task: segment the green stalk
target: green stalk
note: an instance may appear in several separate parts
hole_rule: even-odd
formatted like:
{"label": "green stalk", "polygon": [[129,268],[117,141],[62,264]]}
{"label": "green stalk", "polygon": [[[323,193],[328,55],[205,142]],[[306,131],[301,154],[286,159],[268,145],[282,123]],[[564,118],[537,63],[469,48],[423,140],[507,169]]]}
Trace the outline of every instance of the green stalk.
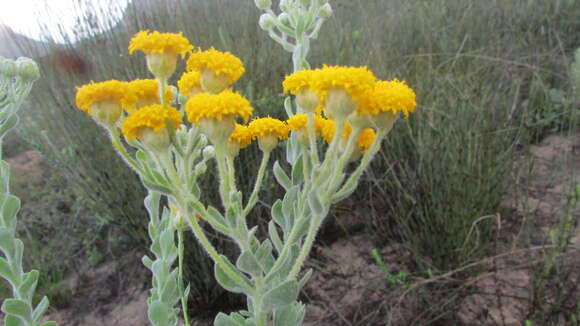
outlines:
{"label": "green stalk", "polygon": [[188,295],[185,295],[183,272],[184,250],[184,239],[182,230],[178,230],[178,263],[179,265],[178,276],[181,298],[182,309],[184,320],[186,326],[190,326],[189,322],[187,305],[188,299]]}
{"label": "green stalk", "polygon": [[246,206],[243,210],[242,216],[245,218],[253,207],[254,207],[257,201],[259,192],[261,187],[266,168],[270,157],[270,152],[264,152],[262,158],[254,186],[253,190],[249,198]]}
{"label": "green stalk", "polygon": [[310,112],[307,115],[307,121],[308,135],[310,147],[311,156],[312,164],[313,167],[317,167],[319,164],[318,150],[316,142],[315,126],[314,113]]}

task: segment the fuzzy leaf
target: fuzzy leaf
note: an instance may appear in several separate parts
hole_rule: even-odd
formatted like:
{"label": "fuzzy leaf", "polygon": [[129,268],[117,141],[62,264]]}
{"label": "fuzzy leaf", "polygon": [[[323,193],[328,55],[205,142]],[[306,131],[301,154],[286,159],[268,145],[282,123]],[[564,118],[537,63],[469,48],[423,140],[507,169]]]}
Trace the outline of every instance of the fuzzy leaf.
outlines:
{"label": "fuzzy leaf", "polygon": [[284,230],[286,229],[286,221],[284,215],[282,211],[282,202],[279,198],[273,205],[271,210],[271,214],[274,221]]}
{"label": "fuzzy leaf", "polygon": [[293,185],[298,185],[302,183],[304,179],[303,170],[303,164],[302,155],[299,155],[292,169],[292,181]]}
{"label": "fuzzy leaf", "polygon": [[17,291],[27,298],[32,298],[33,295],[36,289],[39,273],[37,270],[32,270],[31,272],[25,273],[22,282],[19,287]]}
{"label": "fuzzy leaf", "polygon": [[313,273],[313,269],[308,269],[308,270],[304,275],[299,281],[298,286],[299,286],[299,290],[303,288],[310,278],[311,277]]}
{"label": "fuzzy leaf", "polygon": [[0,249],[4,254],[5,256],[9,256],[11,257],[14,253],[14,248],[15,240],[14,236],[13,231],[7,228],[0,228]]}
{"label": "fuzzy leaf", "polygon": [[243,319],[241,323],[238,318],[234,318],[233,313],[231,317],[221,312],[216,316],[216,318],[214,321],[214,326],[246,326],[246,325],[242,316],[236,315]]}
{"label": "fuzzy leaf", "polygon": [[8,195],[5,199],[2,208],[2,217],[3,217],[7,227],[13,229],[16,227],[16,215],[20,209],[20,199],[13,195]]}
{"label": "fuzzy leaf", "polygon": [[148,316],[150,320],[154,326],[164,326],[168,324],[170,319],[171,310],[167,305],[160,301],[155,301],[150,304],[148,310]]}
{"label": "fuzzy leaf", "polygon": [[3,312],[7,314],[16,316],[24,320],[28,320],[32,313],[31,308],[25,301],[17,299],[6,299],[3,304],[1,308]]}
{"label": "fuzzy leaf", "polygon": [[0,257],[0,276],[6,280],[8,281],[12,280],[14,276],[8,263],[5,258]]}
{"label": "fuzzy leaf", "polygon": [[58,324],[54,321],[49,321],[42,323],[41,326],[58,326]]}
{"label": "fuzzy leaf", "polygon": [[315,190],[310,192],[308,196],[308,200],[309,206],[313,214],[317,217],[321,218],[325,217],[328,213],[329,209],[328,205],[325,205],[321,200],[319,196],[319,193]]}
{"label": "fuzzy leaf", "polygon": [[274,318],[274,326],[289,326],[302,325],[302,321],[304,317],[305,310],[303,304],[298,302],[276,310]]}
{"label": "fuzzy leaf", "polygon": [[219,284],[228,291],[236,293],[243,293],[243,291],[241,287],[234,280],[228,276],[218,264],[214,264],[214,275]]}
{"label": "fuzzy leaf", "polygon": [[27,326],[26,322],[24,321],[20,318],[16,316],[12,315],[8,315],[4,317],[5,326]]}
{"label": "fuzzy leaf", "polygon": [[258,277],[262,274],[263,269],[261,265],[254,254],[248,250],[246,250],[239,256],[236,262],[236,266],[242,271],[247,273],[253,276]]}
{"label": "fuzzy leaf", "polygon": [[290,304],[296,300],[299,294],[298,283],[296,280],[290,280],[283,283],[277,287],[267,292],[266,293],[263,298],[263,309],[266,311],[271,311],[285,306]]}
{"label": "fuzzy leaf", "polygon": [[49,306],[49,300],[45,295],[36,307],[33,312],[32,317],[35,322],[39,322],[47,310]]}
{"label": "fuzzy leaf", "polygon": [[270,238],[276,249],[279,254],[282,250],[283,246],[282,242],[275,225],[274,221],[271,220],[268,225],[268,229]]}
{"label": "fuzzy leaf", "polygon": [[277,160],[274,164],[273,169],[274,175],[278,183],[287,191],[292,187],[292,182],[288,176],[281,167],[278,161]]}

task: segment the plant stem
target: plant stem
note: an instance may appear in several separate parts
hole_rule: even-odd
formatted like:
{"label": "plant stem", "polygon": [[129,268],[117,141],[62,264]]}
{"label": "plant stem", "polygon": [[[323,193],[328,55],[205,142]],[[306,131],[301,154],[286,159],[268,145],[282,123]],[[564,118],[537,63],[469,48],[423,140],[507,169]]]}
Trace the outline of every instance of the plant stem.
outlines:
{"label": "plant stem", "polygon": [[188,299],[188,295],[185,294],[183,272],[184,250],[184,238],[182,230],[178,230],[178,260],[179,266],[178,277],[181,296],[182,309],[185,325],[189,326],[188,312],[187,303]]}
{"label": "plant stem", "polygon": [[255,206],[262,183],[265,172],[270,155],[271,152],[264,152],[262,158],[252,193],[248,200],[246,207],[244,208],[242,216],[246,217],[250,210]]}

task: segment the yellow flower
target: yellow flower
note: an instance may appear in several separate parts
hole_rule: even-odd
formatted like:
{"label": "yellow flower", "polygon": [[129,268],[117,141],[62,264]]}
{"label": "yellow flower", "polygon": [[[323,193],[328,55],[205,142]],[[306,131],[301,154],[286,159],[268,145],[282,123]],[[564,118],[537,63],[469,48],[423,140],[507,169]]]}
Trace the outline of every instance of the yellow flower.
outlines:
{"label": "yellow flower", "polygon": [[315,70],[302,70],[287,76],[286,77],[283,83],[284,92],[285,94],[289,92],[294,95],[296,95],[301,91],[305,89],[309,89],[314,78]]}
{"label": "yellow flower", "polygon": [[319,98],[327,116],[333,119],[343,120],[355,110],[356,104],[364,95],[369,90],[373,88],[376,78],[366,67],[325,66],[321,69],[317,69],[311,76],[313,79],[310,84],[310,90]]}
{"label": "yellow flower", "polygon": [[176,68],[178,54],[183,56],[194,48],[189,42],[181,33],[177,34],[173,33],[160,33],[156,31],[152,32],[146,31],[141,31],[132,38],[129,47],[129,53],[131,54],[136,50],[143,51],[146,55],[146,60],[149,71],[157,78],[165,80],[171,76]]}
{"label": "yellow flower", "polygon": [[333,120],[324,119],[322,125],[321,131],[322,137],[327,143],[331,143],[332,140],[336,131],[336,125]]}
{"label": "yellow flower", "polygon": [[375,130],[371,128],[367,128],[362,130],[358,138],[357,144],[359,149],[360,149],[361,153],[365,153],[370,147],[374,141],[376,137]]}
{"label": "yellow flower", "polygon": [[[290,130],[296,131],[300,130],[307,129],[307,119],[308,119],[306,114],[296,114],[289,118],[286,122]],[[325,123],[325,119],[318,115],[314,115],[315,126],[315,130],[317,134],[322,130]]]}
{"label": "yellow flower", "polygon": [[157,104],[153,105],[147,106],[134,111],[126,118],[121,127],[122,133],[129,142],[135,138],[143,140],[144,132],[152,131],[157,134],[168,129],[167,123],[171,124],[170,128],[177,129],[180,125],[181,121],[181,114],[176,108],[166,106],[166,107]]}
{"label": "yellow flower", "polygon": [[193,47],[187,39],[181,35],[183,33],[161,33],[157,31],[151,32],[147,30],[139,32],[132,38],[128,49],[130,54],[137,50],[143,51],[146,54],[172,54],[184,56],[186,53],[191,51]]}
{"label": "yellow flower", "polygon": [[401,111],[402,111],[406,119],[411,111],[412,113],[416,106],[416,94],[405,82],[395,79],[391,81],[382,81],[376,82],[374,88],[366,92],[365,96],[361,100],[356,109],[357,113],[364,114],[377,115],[383,112],[390,112],[394,115]]}
{"label": "yellow flower", "polygon": [[239,79],[244,74],[245,70],[242,61],[231,53],[218,51],[212,48],[206,51],[198,51],[191,54],[187,61],[187,71],[199,71],[201,74],[201,85],[205,91],[213,93],[218,93]]}
{"label": "yellow flower", "polygon": [[243,125],[237,124],[236,124],[234,130],[230,136],[228,140],[231,143],[233,143],[239,146],[239,148],[244,148],[248,146],[252,143],[252,135],[248,127]]}
{"label": "yellow flower", "polygon": [[[134,110],[142,107],[151,105],[156,104],[161,104],[161,100],[159,96],[159,85],[157,80],[153,79],[140,79],[129,82],[129,86],[131,90],[135,95],[137,100],[133,108],[128,110],[130,112]],[[170,87],[166,85],[165,91],[165,95],[166,99],[171,100],[172,96],[172,92]]]}
{"label": "yellow flower", "polygon": [[290,130],[284,122],[270,117],[258,118],[253,120],[248,126],[249,130],[252,135],[252,139],[258,139],[258,143],[261,150],[268,153],[276,147],[280,139],[287,139]]}
{"label": "yellow flower", "polygon": [[192,97],[187,101],[185,110],[186,110],[188,120],[193,123],[198,123],[203,118],[221,120],[228,116],[240,117],[245,121],[247,121],[253,111],[249,101],[239,94],[234,92],[230,89],[227,89],[218,94],[200,93]]}
{"label": "yellow flower", "polygon": [[180,93],[188,97],[188,98],[197,94],[201,92],[201,76],[200,72],[196,71],[191,71],[183,74],[177,84],[179,89]]}
{"label": "yellow flower", "polygon": [[123,108],[131,108],[137,99],[129,87],[128,83],[115,80],[100,82],[96,83],[92,82],[77,89],[76,98],[76,103],[77,107],[95,118],[97,121],[106,125],[112,125],[120,118]]}
{"label": "yellow flower", "polygon": [[274,136],[278,139],[288,139],[289,130],[288,126],[282,121],[274,118],[268,117],[264,118],[258,118],[253,120],[248,126],[253,139],[268,136]]}

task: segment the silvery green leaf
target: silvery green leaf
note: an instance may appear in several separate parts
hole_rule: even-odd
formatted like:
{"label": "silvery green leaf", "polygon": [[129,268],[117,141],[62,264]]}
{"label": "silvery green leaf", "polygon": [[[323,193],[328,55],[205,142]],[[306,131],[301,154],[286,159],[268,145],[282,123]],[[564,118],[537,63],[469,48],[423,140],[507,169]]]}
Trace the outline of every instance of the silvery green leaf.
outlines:
{"label": "silvery green leaf", "polygon": [[161,289],[161,293],[160,298],[163,302],[169,302],[174,303],[178,301],[180,296],[178,292],[177,277],[177,270],[173,270],[175,271],[171,272],[165,281]]}
{"label": "silvery green leaf", "polygon": [[144,203],[150,217],[157,217],[158,219],[159,213],[159,206],[161,195],[159,192],[153,191],[149,191],[144,201]]}
{"label": "silvery green leaf", "polygon": [[[245,319],[239,315],[235,314],[233,314],[229,316],[225,314],[220,312],[216,317],[214,321],[214,326],[246,326]],[[241,318],[241,322],[240,320],[239,318]],[[238,318],[235,317],[240,317]]]}
{"label": "silvery green leaf", "polygon": [[277,160],[274,164],[273,169],[274,175],[278,183],[287,191],[291,188],[292,184],[291,180],[290,179],[281,167],[278,161]]}
{"label": "silvery green leaf", "polygon": [[297,200],[299,190],[299,186],[293,186],[285,195],[282,204],[282,211],[286,222],[286,226],[283,231],[289,232],[294,224],[294,218],[295,212],[294,208]]}
{"label": "silvery green leaf", "polygon": [[1,308],[4,313],[7,314],[16,316],[24,320],[28,320],[32,313],[31,308],[28,303],[22,300],[9,298],[5,300]]}
{"label": "silvery green leaf", "polygon": [[13,255],[11,263],[15,266],[22,266],[22,260],[23,256],[24,246],[23,242],[19,239],[15,239],[14,242],[14,255]]}
{"label": "silvery green leaf", "polygon": [[5,258],[0,257],[0,276],[6,280],[10,282],[14,277],[14,275],[8,263]]}
{"label": "silvery green leaf", "polygon": [[316,190],[312,191],[308,194],[308,200],[309,206],[311,210],[315,217],[319,217],[320,218],[325,217],[328,213],[329,207],[322,202],[319,196],[319,193]]}
{"label": "silvery green leaf", "polygon": [[46,296],[42,298],[42,299],[38,304],[34,310],[32,316],[34,322],[39,322],[47,310],[49,306],[49,300]]}
{"label": "silvery green leaf", "polygon": [[296,243],[290,247],[290,252],[283,257],[279,257],[276,259],[282,259],[281,263],[279,264],[277,268],[271,270],[268,274],[264,281],[266,283],[272,282],[273,280],[280,279],[285,279],[289,272],[292,267],[293,263],[299,255],[299,247]]}
{"label": "silvery green leaf", "polygon": [[286,221],[284,215],[282,211],[282,202],[279,198],[273,205],[271,211],[271,213],[273,220],[283,229],[281,230],[285,230],[286,226]]}
{"label": "silvery green leaf", "polygon": [[275,260],[272,253],[272,245],[271,241],[267,239],[260,246],[255,255],[260,264],[263,268],[265,273],[269,272],[269,271],[272,267],[274,264]]}
{"label": "silvery green leaf", "polygon": [[152,269],[152,266],[153,262],[150,257],[149,258],[146,254],[142,259],[142,263],[150,270]]}
{"label": "silvery green leaf", "polygon": [[149,304],[148,311],[148,316],[150,320],[154,326],[166,326],[170,320],[171,308],[167,306],[167,305],[160,301],[154,301]]}
{"label": "silvery green leaf", "polygon": [[5,326],[27,326],[27,323],[19,317],[12,315],[8,315],[4,317]]}
{"label": "silvery green leaf", "polygon": [[7,227],[14,229],[16,226],[16,215],[20,208],[20,199],[13,195],[7,195],[2,206],[2,217],[3,217]]}
{"label": "silvery green leaf", "polygon": [[186,298],[188,298],[190,293],[191,287],[191,286],[192,285],[188,284],[182,296]]}
{"label": "silvery green leaf", "polygon": [[211,218],[214,222],[215,223],[219,224],[224,230],[228,230],[227,223],[225,218],[217,209],[210,205],[207,209],[207,213],[209,214],[209,218]]}
{"label": "silvery green leaf", "polygon": [[[243,293],[243,287],[234,280],[230,278],[230,277],[218,264],[214,264],[214,274],[217,281],[227,290],[231,292],[239,293]],[[225,264],[227,264],[230,268],[230,269],[236,273],[236,276],[245,281],[249,284],[251,284],[248,278],[240,272],[237,269],[234,265],[230,263],[226,256],[220,255]]]}
{"label": "silvery green leaf", "polygon": [[305,310],[303,304],[298,302],[286,306],[279,309],[275,311],[274,316],[274,326],[289,326],[302,325],[302,321],[304,317]]}
{"label": "silvery green leaf", "polygon": [[155,182],[153,182],[148,179],[143,178],[142,181],[143,185],[149,190],[158,192],[166,194],[170,194],[173,192],[167,187],[159,184]]}
{"label": "silvery green leaf", "polygon": [[15,114],[13,114],[1,124],[0,125],[0,137],[2,137],[15,126],[18,124],[19,120],[18,116]]}
{"label": "silvery green leaf", "polygon": [[231,207],[234,205],[231,205],[227,208],[226,213],[226,219],[228,226],[232,229],[237,229],[238,223],[238,215],[234,207]]}
{"label": "silvery green leaf", "polygon": [[358,182],[353,182],[350,184],[344,185],[343,188],[338,191],[332,198],[332,202],[333,204],[338,202],[348,197],[355,191],[358,186]]}
{"label": "silvery green leaf", "polygon": [[54,321],[49,321],[42,323],[41,326],[58,326],[58,324]]}
{"label": "silvery green leaf", "polygon": [[247,273],[255,277],[261,276],[263,268],[254,254],[248,250],[242,252],[236,262],[236,266],[242,271]]}
{"label": "silvery green leaf", "polygon": [[296,138],[297,137],[293,132],[288,139],[286,146],[286,153],[287,161],[293,166],[296,162],[297,158],[300,153],[300,145]]}
{"label": "silvery green leaf", "polygon": [[9,257],[13,255],[15,238],[14,239],[13,228],[12,230],[7,228],[0,228],[0,249],[4,254],[5,256]]}
{"label": "silvery green leaf", "polygon": [[285,306],[290,304],[296,300],[299,294],[298,283],[296,280],[289,280],[271,290],[266,292],[262,300],[263,306],[264,311],[271,311]]}
{"label": "silvery green leaf", "polygon": [[296,241],[298,241],[304,236],[307,234],[312,218],[309,216],[304,216],[296,223],[300,223],[296,226],[299,229],[295,232],[297,232]]}
{"label": "silvery green leaf", "polygon": [[162,255],[161,256],[165,257],[170,255],[170,254],[176,250],[174,236],[174,231],[170,229],[169,230],[165,230],[161,233],[159,238],[160,242]]}
{"label": "silvery green leaf", "polygon": [[288,116],[288,117],[292,117],[295,113],[294,114],[293,107],[291,97],[287,96],[284,102],[285,111]]}
{"label": "silvery green leaf", "polygon": [[37,270],[33,270],[29,272],[24,274],[22,281],[19,287],[18,288],[18,292],[23,296],[26,298],[32,298],[37,285],[39,273]]}
{"label": "silvery green leaf", "polygon": [[152,271],[155,277],[160,280],[165,281],[167,279],[168,275],[168,269],[167,263],[162,260],[156,260],[152,265]]}
{"label": "silvery green leaf", "polygon": [[298,185],[302,183],[304,179],[303,170],[303,165],[302,154],[300,154],[297,158],[295,163],[292,168],[292,184],[294,185]]}
{"label": "silvery green leaf", "polygon": [[276,249],[279,254],[282,250],[283,246],[282,242],[275,225],[274,221],[271,220],[268,225],[268,230],[270,238]]}
{"label": "silvery green leaf", "polygon": [[302,289],[311,277],[313,273],[313,269],[308,269],[308,270],[304,275],[299,281],[299,289]]}

